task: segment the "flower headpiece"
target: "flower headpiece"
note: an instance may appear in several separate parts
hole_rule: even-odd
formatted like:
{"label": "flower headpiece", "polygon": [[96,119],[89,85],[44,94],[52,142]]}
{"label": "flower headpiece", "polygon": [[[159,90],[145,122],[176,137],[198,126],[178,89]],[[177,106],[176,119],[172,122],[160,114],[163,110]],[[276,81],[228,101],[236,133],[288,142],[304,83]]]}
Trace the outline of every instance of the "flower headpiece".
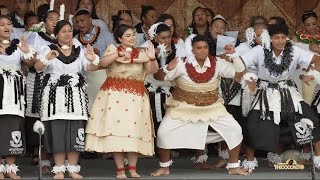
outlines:
{"label": "flower headpiece", "polygon": [[158,25],[163,24],[165,23],[162,22],[158,22],[160,23],[153,24],[148,31],[148,34],[151,40],[155,39],[153,38],[156,37],[156,33]]}
{"label": "flower headpiece", "polygon": [[41,23],[35,24],[30,28],[29,27],[28,31],[35,32],[46,32],[45,28],[44,27],[44,22],[43,21],[39,22]]}
{"label": "flower headpiece", "polygon": [[62,20],[64,20],[65,9],[65,5],[63,4],[61,4],[60,7],[60,11],[59,15],[60,13],[60,19],[59,17],[60,22]]}
{"label": "flower headpiece", "polygon": [[[257,36],[255,33],[254,29],[253,27],[249,27],[246,31],[246,36],[247,44],[248,42],[249,46],[251,46],[255,44],[255,39]],[[270,36],[268,32],[268,30],[264,29],[263,30],[263,31],[261,35],[260,36],[262,44],[262,46],[269,50],[270,50]]]}
{"label": "flower headpiece", "polygon": [[263,29],[263,31],[260,37],[261,37],[262,45],[264,47],[270,51],[271,51],[270,46],[271,38],[268,31],[269,30]]}
{"label": "flower headpiece", "polygon": [[197,35],[195,34],[191,34],[191,35],[187,37],[185,41],[186,57],[187,62],[191,64],[193,60],[194,61],[195,60],[195,56],[193,52],[192,51],[192,42],[193,38]]}
{"label": "flower headpiece", "polygon": [[50,7],[49,11],[50,11],[54,10],[54,6],[55,0],[51,0],[50,3]]}
{"label": "flower headpiece", "polygon": [[246,33],[245,31],[247,43],[250,45],[248,46],[252,46],[254,44],[255,38],[256,35],[253,27],[249,27],[248,29],[247,27]]}

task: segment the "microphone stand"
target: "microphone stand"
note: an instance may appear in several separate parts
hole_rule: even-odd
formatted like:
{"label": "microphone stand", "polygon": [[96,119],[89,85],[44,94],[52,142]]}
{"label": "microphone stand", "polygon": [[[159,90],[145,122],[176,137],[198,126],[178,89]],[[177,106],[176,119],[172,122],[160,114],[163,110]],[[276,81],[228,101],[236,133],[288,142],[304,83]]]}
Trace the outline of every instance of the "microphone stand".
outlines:
{"label": "microphone stand", "polygon": [[39,128],[39,169],[38,180],[42,180],[42,152],[41,154],[42,150],[41,152],[42,148],[42,135],[43,129],[41,128]]}
{"label": "microphone stand", "polygon": [[315,169],[315,165],[313,160],[314,154],[313,141],[312,143],[313,138],[312,133],[312,127],[308,126],[307,127],[307,128],[310,134],[310,141],[309,145],[310,143],[311,153],[311,165],[312,165],[310,169],[311,177],[312,180],[315,180],[316,171]]}

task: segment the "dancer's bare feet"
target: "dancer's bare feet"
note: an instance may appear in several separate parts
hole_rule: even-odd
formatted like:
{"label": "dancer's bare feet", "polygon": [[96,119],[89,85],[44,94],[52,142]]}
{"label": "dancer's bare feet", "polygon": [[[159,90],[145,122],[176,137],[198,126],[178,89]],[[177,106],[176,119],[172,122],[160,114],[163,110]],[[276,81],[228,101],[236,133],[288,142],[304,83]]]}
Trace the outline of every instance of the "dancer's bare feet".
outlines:
{"label": "dancer's bare feet", "polygon": [[54,179],[64,179],[64,173],[62,172],[58,172],[58,174],[57,172],[53,178]]}
{"label": "dancer's bare feet", "polygon": [[225,168],[227,164],[227,162],[223,159],[219,159],[219,161],[215,166],[218,168]]}
{"label": "dancer's bare feet", "polygon": [[245,170],[241,168],[232,168],[230,169],[229,169],[228,173],[232,175],[244,175],[245,176],[251,174]]}
{"label": "dancer's bare feet", "polygon": [[7,173],[6,176],[11,179],[21,179],[21,177],[16,174],[12,172],[11,173]]}
{"label": "dancer's bare feet", "polygon": [[119,179],[127,179],[127,177],[125,173],[125,168],[117,168],[116,172],[117,170],[117,174],[116,178]]}
{"label": "dancer's bare feet", "polygon": [[163,167],[158,169],[154,172],[150,174],[152,175],[150,176],[156,176],[169,175],[170,173],[169,167]]}
{"label": "dancer's bare feet", "polygon": [[213,165],[206,162],[202,163],[196,163],[194,164],[194,168],[200,170],[213,170],[217,169],[216,165]]}
{"label": "dancer's bare feet", "polygon": [[2,173],[0,173],[0,179],[4,179],[4,174]]}
{"label": "dancer's bare feet", "polygon": [[73,179],[83,179],[83,177],[79,174],[75,172],[73,173],[69,173],[69,176]]}
{"label": "dancer's bare feet", "polygon": [[128,166],[128,168],[130,175],[131,178],[140,178],[140,176],[136,171],[136,167],[134,166]]}

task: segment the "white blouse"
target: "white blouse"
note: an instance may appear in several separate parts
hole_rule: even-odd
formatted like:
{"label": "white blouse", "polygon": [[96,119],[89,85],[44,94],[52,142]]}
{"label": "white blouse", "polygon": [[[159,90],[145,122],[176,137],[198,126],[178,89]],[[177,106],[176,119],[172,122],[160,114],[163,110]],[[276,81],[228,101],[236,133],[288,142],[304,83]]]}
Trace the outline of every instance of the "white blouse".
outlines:
{"label": "white blouse", "polygon": [[[22,78],[22,82],[21,86],[25,87],[25,77],[22,75],[21,70],[22,51],[18,48],[10,55],[0,54],[0,74],[3,78],[4,83],[3,84],[3,90],[2,109],[0,109],[0,115],[17,115],[23,117],[24,117],[25,109],[24,92],[21,92],[21,93],[20,97],[16,97],[21,100],[18,100],[16,104],[15,101],[15,83],[17,77]],[[7,76],[5,72],[10,72]],[[18,74],[17,71],[21,71]]]}
{"label": "white blouse", "polygon": [[[76,86],[79,82],[79,73],[81,77],[82,76],[89,62],[85,56],[83,48],[82,50],[81,48],[79,56],[75,61],[69,64],[66,64],[56,58],[50,60],[43,71],[44,73],[44,80],[46,75],[50,75],[50,78],[43,91],[42,104],[41,119],[42,121],[62,119],[69,120],[87,120],[88,116],[86,112],[87,110],[87,103],[86,99],[87,95],[85,91],[85,86],[80,88]],[[62,75],[67,75],[72,77],[68,81],[68,85],[66,86],[57,86],[55,93],[56,97],[55,98],[55,114],[53,111],[53,104],[50,105],[50,113],[48,108],[50,99],[49,97],[50,93],[50,86],[56,85]],[[74,113],[64,105],[68,100],[66,99],[68,95],[65,88],[68,86],[72,87],[72,96],[74,108]],[[46,56],[50,51],[51,49],[47,46],[43,51],[39,57],[39,59]]]}
{"label": "white blouse", "polygon": [[[272,82],[276,82],[290,79],[294,76],[296,72],[297,66],[298,64],[302,69],[304,68],[308,68],[312,60],[313,56],[313,54],[302,49],[296,46],[292,46],[293,49],[292,54],[292,60],[288,70],[284,71],[280,76],[275,76],[271,74],[270,74],[269,70],[265,67],[264,61],[265,57],[264,51],[262,46],[256,46],[250,51],[249,51],[243,55],[241,57],[246,66],[247,67],[256,66],[257,68],[257,75],[260,79]],[[277,58],[275,55],[273,51],[272,50],[273,55],[276,64],[280,64],[283,55],[283,51]]]}
{"label": "white blouse", "polygon": [[[220,77],[230,78],[234,78],[235,74],[235,70],[232,63],[228,62],[225,60],[218,57],[217,58],[215,72],[214,76],[212,78],[209,82],[213,81]],[[172,81],[178,77],[180,77],[187,81],[192,82],[193,82],[188,75],[188,74],[185,67],[185,62],[184,61],[179,59],[179,61],[177,65],[170,73],[166,74],[165,79],[166,80]],[[203,67],[201,67],[195,59],[192,62],[192,64],[195,69],[198,73],[202,73],[206,72],[207,68],[210,68],[211,66],[209,58],[207,57],[204,63]]]}

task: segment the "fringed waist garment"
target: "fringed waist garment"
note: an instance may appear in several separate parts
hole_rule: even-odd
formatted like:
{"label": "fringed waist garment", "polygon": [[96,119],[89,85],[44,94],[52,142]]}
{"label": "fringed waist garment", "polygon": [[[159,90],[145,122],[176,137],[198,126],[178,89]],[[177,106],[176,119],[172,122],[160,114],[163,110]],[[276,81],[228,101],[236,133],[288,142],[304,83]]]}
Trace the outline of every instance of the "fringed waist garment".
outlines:
{"label": "fringed waist garment", "polygon": [[[46,99],[49,100],[45,103],[48,103],[47,108],[47,116],[49,119],[51,115],[56,115],[57,101],[64,104],[64,108],[63,113],[80,113],[74,109],[81,109],[81,116],[89,117],[89,111],[88,106],[89,100],[85,88],[87,84],[83,75],[79,73],[80,74],[64,74],[60,75],[54,74],[46,74],[43,79],[43,83],[44,87],[47,87],[49,97]],[[64,103],[60,101],[64,98]],[[62,87],[63,91],[60,91]],[[77,108],[75,106],[81,106]],[[59,88],[59,93],[58,91]]]}
{"label": "fringed waist garment", "polygon": [[302,110],[300,102],[303,100],[297,89],[297,87],[293,80],[286,80],[275,82],[271,82],[263,80],[259,80],[257,85],[258,89],[252,103],[251,108],[252,109],[260,110],[260,118],[266,120],[271,120],[271,113],[273,113],[274,121],[275,124],[279,125],[280,121],[280,113],[285,114],[293,113],[297,112],[302,114]]}
{"label": "fringed waist garment", "polygon": [[[19,105],[20,111],[24,111],[25,107],[25,101],[26,101],[25,97],[26,89],[25,79],[22,73],[18,67],[0,67],[0,110],[3,110],[3,105],[6,104],[11,104],[12,98],[15,105]],[[11,93],[7,91],[11,91],[13,90],[14,91],[14,95],[15,96],[11,97]],[[6,101],[8,102],[3,102]]]}

